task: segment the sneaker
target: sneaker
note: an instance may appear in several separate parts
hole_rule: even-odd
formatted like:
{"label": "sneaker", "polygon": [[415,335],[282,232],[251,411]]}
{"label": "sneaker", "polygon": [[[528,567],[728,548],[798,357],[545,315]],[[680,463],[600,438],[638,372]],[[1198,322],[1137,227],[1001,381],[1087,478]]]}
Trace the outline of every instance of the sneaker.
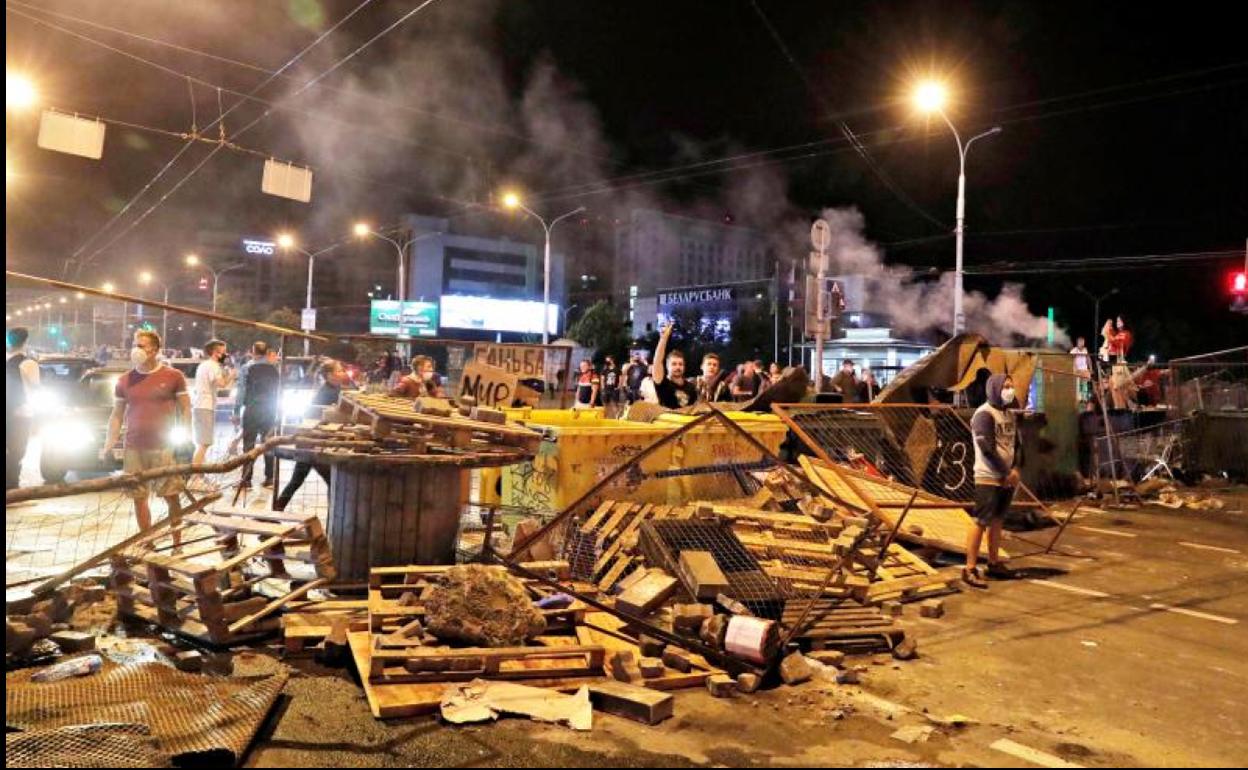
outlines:
{"label": "sneaker", "polygon": [[262,487],[267,489],[271,489],[274,484],[274,479],[265,479],[262,483]]}
{"label": "sneaker", "polygon": [[1014,573],[1010,568],[1001,563],[990,563],[986,571],[987,577],[997,580],[1009,580],[1014,578]]}
{"label": "sneaker", "polygon": [[977,571],[963,567],[960,580],[969,586],[980,589],[986,589],[988,586],[987,582],[979,575]]}

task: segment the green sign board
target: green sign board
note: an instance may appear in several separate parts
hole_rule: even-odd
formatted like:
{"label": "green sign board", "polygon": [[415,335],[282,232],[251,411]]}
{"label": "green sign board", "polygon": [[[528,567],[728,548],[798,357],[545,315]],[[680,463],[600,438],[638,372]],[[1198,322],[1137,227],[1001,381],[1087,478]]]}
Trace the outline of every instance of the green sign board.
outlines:
{"label": "green sign board", "polygon": [[414,301],[400,302],[396,300],[372,300],[370,310],[370,333],[386,335],[436,337],[438,330],[438,307],[437,303]]}

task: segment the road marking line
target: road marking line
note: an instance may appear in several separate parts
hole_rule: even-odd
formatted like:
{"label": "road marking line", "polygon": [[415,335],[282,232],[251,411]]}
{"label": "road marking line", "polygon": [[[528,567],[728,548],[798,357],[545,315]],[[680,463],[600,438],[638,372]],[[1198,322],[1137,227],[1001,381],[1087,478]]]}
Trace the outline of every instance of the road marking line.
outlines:
{"label": "road marking line", "polygon": [[1239,550],[1221,547],[1183,541],[1179,541],[1178,544],[1186,547],[1198,549],[1215,551],[1234,554],[1240,554]]}
{"label": "road marking line", "polygon": [[1030,579],[1028,582],[1038,585],[1084,595],[1100,598],[1105,598],[1110,596],[1110,594],[1103,592],[1090,589],[1081,588],[1051,581],[1035,579]]}
{"label": "road marking line", "polygon": [[1158,603],[1149,604],[1149,608],[1155,610],[1162,610],[1188,616],[1222,623],[1230,625],[1237,624],[1239,620],[1179,607],[1175,607]]}
{"label": "road marking line", "polygon": [[1078,526],[1077,529],[1091,531],[1103,534],[1121,537],[1134,538],[1138,536],[1138,535],[1134,533],[1120,532],[1112,530],[1086,526]]}
{"label": "road marking line", "polygon": [[1058,757],[1018,743],[1006,738],[1002,738],[990,744],[990,748],[1044,767],[1057,768],[1081,768],[1084,766],[1066,761]]}

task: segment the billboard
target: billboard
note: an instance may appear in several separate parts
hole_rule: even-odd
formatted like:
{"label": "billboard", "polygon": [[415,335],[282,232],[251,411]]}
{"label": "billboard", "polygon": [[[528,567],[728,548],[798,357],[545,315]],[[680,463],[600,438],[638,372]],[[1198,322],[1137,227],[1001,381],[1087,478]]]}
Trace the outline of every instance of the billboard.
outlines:
{"label": "billboard", "polygon": [[371,301],[369,330],[371,334],[406,336],[417,336],[436,337],[438,329],[438,307],[436,303],[416,301],[378,300]]}
{"label": "billboard", "polygon": [[[441,323],[444,328],[469,329],[492,331],[540,334],[543,302],[539,301],[504,299],[480,296],[444,295],[441,299]],[[551,302],[547,319],[548,332],[556,335],[560,309],[557,304]]]}

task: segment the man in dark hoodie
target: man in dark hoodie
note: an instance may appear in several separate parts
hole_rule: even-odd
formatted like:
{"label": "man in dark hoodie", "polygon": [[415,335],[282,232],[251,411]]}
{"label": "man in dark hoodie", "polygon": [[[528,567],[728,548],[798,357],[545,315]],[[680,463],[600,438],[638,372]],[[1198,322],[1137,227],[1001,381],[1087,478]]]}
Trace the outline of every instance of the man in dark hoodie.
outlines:
{"label": "man in dark hoodie", "polygon": [[976,410],[971,421],[975,458],[974,472],[975,492],[974,524],[968,536],[966,565],[962,573],[963,581],[974,588],[987,588],[987,583],[977,570],[978,555],[984,533],[988,530],[988,577],[1006,579],[1010,577],[1009,570],[999,562],[1000,544],[1004,519],[1020,479],[1016,463],[1017,436],[1016,419],[1013,409],[1017,408],[1014,385],[1010,375],[994,374],[987,381],[987,401]]}

